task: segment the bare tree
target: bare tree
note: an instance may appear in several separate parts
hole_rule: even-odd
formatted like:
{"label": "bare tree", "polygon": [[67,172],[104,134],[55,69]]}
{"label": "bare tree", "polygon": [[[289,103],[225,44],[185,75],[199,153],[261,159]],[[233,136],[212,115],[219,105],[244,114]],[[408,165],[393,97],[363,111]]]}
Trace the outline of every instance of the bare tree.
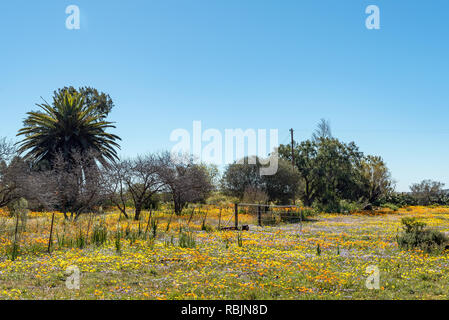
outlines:
{"label": "bare tree", "polygon": [[28,171],[22,188],[22,197],[26,198],[32,205],[47,210],[53,210],[57,208],[58,202],[58,196],[55,185],[55,180],[52,171],[35,171],[28,167]]}
{"label": "bare tree", "polygon": [[17,200],[21,197],[20,190],[21,187],[25,178],[23,173],[24,169],[24,164],[17,155],[16,151],[12,143],[8,142],[4,137],[0,141],[0,207],[6,206],[13,201]]}
{"label": "bare tree", "polygon": [[5,139],[0,139],[0,207],[7,205],[22,198],[26,199],[48,210],[60,209],[68,219],[67,213],[71,212],[71,218],[76,218],[83,212],[99,202],[102,196],[102,187],[98,168],[91,153],[81,154],[73,150],[70,163],[59,154],[51,170],[39,170],[33,167],[31,163],[18,156],[12,144],[7,143]]}
{"label": "bare tree", "polygon": [[8,142],[6,138],[0,138],[0,161],[6,161],[10,160],[11,156],[15,154],[15,149],[12,143]]}
{"label": "bare tree", "polygon": [[159,175],[165,186],[165,188],[172,196],[176,214],[180,214],[185,207],[190,202],[194,202],[204,200],[213,188],[212,182],[207,170],[204,166],[195,164],[192,158],[187,156],[174,157],[174,156],[167,152],[160,156],[160,168]]}
{"label": "bare tree", "polygon": [[106,195],[111,202],[115,205],[126,218],[130,218],[129,217],[126,210],[127,208],[127,204],[130,199],[130,194],[127,187],[126,181],[132,181],[130,175],[132,171],[129,167],[129,163],[124,161],[119,160],[112,164],[108,167],[104,167],[102,171],[102,176],[104,188]]}
{"label": "bare tree", "polygon": [[34,171],[30,163],[19,157],[12,143],[10,143],[5,139],[0,139],[0,207],[9,205],[10,203],[18,200],[21,198],[25,198],[29,201],[36,203],[40,206],[50,210],[54,208],[55,202],[55,194],[53,186],[51,174],[48,172]]}
{"label": "bare tree", "polygon": [[145,203],[149,201],[151,197],[162,189],[163,183],[159,177],[160,163],[157,156],[152,154],[149,154],[145,156],[140,156],[133,160],[128,160],[123,163],[123,172],[121,178],[122,178],[135,206],[135,212],[134,219],[139,220]]}
{"label": "bare tree", "polygon": [[313,141],[317,141],[321,139],[328,139],[332,138],[332,135],[330,123],[328,120],[323,119],[322,118],[317,126],[317,128],[312,135],[312,139]]}
{"label": "bare tree", "polygon": [[93,209],[94,206],[99,204],[104,197],[103,187],[102,183],[103,181],[100,177],[100,171],[95,161],[95,157],[90,153],[80,153],[76,151],[72,151],[70,161],[64,159],[61,154],[57,155],[52,169],[48,174],[51,179],[57,199],[57,206],[59,210],[64,213],[65,218],[69,219],[68,213],[70,213],[70,219],[77,219],[81,214]]}

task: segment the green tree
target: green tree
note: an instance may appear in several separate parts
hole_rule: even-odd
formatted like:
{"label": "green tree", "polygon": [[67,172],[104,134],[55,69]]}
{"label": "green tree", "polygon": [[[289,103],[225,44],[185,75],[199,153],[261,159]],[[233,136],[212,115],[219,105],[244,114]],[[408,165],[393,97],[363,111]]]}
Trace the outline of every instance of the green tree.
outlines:
{"label": "green tree", "polygon": [[299,175],[296,168],[292,168],[292,164],[282,159],[279,159],[277,172],[273,175],[260,175],[260,168],[263,166],[257,157],[249,158],[247,157],[240,161],[234,163],[228,166],[223,176],[222,183],[222,189],[228,195],[239,198],[241,200],[245,198],[250,199],[264,199],[263,193],[267,195],[269,201],[277,202],[283,204],[291,202],[298,189],[299,179]]}
{"label": "green tree", "polygon": [[424,180],[419,183],[416,183],[410,186],[410,188],[413,197],[417,200],[418,204],[423,205],[429,205],[435,203],[437,203],[442,194],[444,193],[443,188],[445,184],[441,182],[429,180]]}
{"label": "green tree", "polygon": [[[394,182],[388,169],[380,157],[372,156],[364,156],[353,142],[345,143],[330,136],[329,131],[324,130],[322,135],[317,132],[312,140],[307,140],[298,144],[294,142],[294,153],[295,165],[298,170],[301,181],[299,195],[306,206],[310,206],[316,202],[331,210],[338,210],[340,200],[346,200],[356,202],[375,203],[381,198],[386,196],[393,191]],[[279,148],[280,157],[291,162],[291,146],[282,144]]]}
{"label": "green tree", "polygon": [[317,143],[317,152],[315,173],[317,177],[317,186],[318,192],[316,197],[319,202],[330,209],[337,208],[340,200],[345,199],[351,201],[358,201],[362,195],[360,171],[360,165],[363,155],[358,149],[358,147],[352,142],[348,144],[342,142],[334,138],[322,138]]}
{"label": "green tree", "polygon": [[[299,196],[306,206],[310,206],[316,202],[321,204],[330,210],[337,209],[340,200],[345,199],[351,201],[358,201],[363,195],[363,182],[361,174],[361,162],[363,158],[363,153],[361,153],[355,143],[344,143],[336,138],[332,137],[329,123],[322,119],[310,140],[303,141],[299,144],[294,141],[293,150],[294,163],[300,175],[299,192]],[[279,150],[280,157],[290,162],[292,161],[292,150],[290,145],[280,145]]]}
{"label": "green tree", "polygon": [[365,187],[365,198],[368,203],[373,204],[379,201],[379,199],[386,197],[394,191],[394,181],[392,180],[390,172],[382,158],[377,156],[367,156],[362,160],[361,165],[361,172],[363,180]]}
{"label": "green tree", "polygon": [[[260,173],[260,163],[254,158],[245,157],[245,158],[228,165],[226,168],[221,181],[221,187],[225,194],[242,200],[247,189],[266,190]],[[256,164],[250,164],[252,163],[258,163]]]}
{"label": "green tree", "polygon": [[[294,141],[294,147],[293,152],[294,154],[295,166],[298,170],[300,179],[302,183],[299,186],[298,192],[301,199],[306,206],[311,206],[318,194],[319,182],[317,159],[317,144],[309,139],[298,144]],[[291,163],[292,159],[291,146],[287,145],[280,145],[278,150],[281,158],[287,160]]]}
{"label": "green tree", "polygon": [[297,193],[300,181],[299,173],[296,167],[292,167],[291,163],[283,159],[279,159],[277,172],[273,175],[267,175],[262,177],[270,201],[277,202],[281,204],[288,204],[292,202],[295,197]]}
{"label": "green tree", "polygon": [[25,136],[19,145],[19,153],[25,153],[25,158],[36,164],[43,164],[51,167],[60,152],[65,160],[69,162],[73,149],[82,154],[89,153],[95,154],[98,161],[103,164],[117,159],[116,148],[121,148],[116,141],[121,139],[117,136],[106,132],[109,128],[116,128],[113,124],[104,120],[106,113],[101,113],[97,108],[97,104],[86,104],[86,98],[80,93],[67,90],[61,90],[55,93],[52,105],[46,103],[37,105],[41,110],[28,113],[28,117],[24,121],[24,127],[19,131],[18,136]]}
{"label": "green tree", "polygon": [[114,104],[111,98],[108,94],[101,92],[94,88],[90,87],[82,87],[77,90],[72,86],[69,87],[65,87],[53,92],[55,96],[62,94],[66,91],[73,95],[78,93],[82,95],[84,98],[85,105],[89,107],[94,105],[94,114],[99,116],[101,119],[105,119],[109,114],[113,110]]}

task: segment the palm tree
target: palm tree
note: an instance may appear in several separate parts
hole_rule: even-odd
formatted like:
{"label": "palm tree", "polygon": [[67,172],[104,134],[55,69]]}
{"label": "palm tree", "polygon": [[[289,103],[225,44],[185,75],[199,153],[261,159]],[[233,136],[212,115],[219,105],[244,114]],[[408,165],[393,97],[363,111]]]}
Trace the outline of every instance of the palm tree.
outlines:
{"label": "palm tree", "polygon": [[25,153],[25,158],[36,164],[45,163],[52,166],[58,154],[62,154],[65,160],[70,161],[72,152],[76,151],[82,154],[93,153],[98,161],[104,165],[118,158],[115,148],[121,148],[115,140],[121,140],[118,136],[105,132],[109,128],[116,128],[111,122],[104,121],[104,117],[95,112],[96,105],[86,105],[83,95],[77,92],[71,92],[65,90],[55,94],[52,106],[47,103],[36,105],[43,110],[27,113],[28,117],[24,121],[24,127],[19,131],[18,136],[26,136],[19,144],[19,153]]}

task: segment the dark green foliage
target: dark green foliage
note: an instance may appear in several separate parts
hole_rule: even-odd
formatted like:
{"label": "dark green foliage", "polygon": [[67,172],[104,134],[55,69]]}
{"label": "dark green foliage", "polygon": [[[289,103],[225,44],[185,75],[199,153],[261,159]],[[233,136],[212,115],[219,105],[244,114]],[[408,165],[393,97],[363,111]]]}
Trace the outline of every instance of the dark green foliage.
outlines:
{"label": "dark green foliage", "polygon": [[[364,156],[353,142],[345,143],[331,136],[329,125],[326,121],[322,121],[312,139],[293,144],[293,152],[295,164],[300,176],[300,188],[298,194],[305,206],[319,205],[320,211],[333,212],[347,211],[347,206],[339,202],[344,199],[347,203],[372,204],[392,191],[392,182],[390,174],[385,164],[380,157]],[[290,162],[292,158],[291,145],[280,145],[279,150],[280,157]]]}
{"label": "dark green foliage", "polygon": [[261,189],[263,185],[262,179],[259,173],[260,164],[250,164],[249,162],[250,158],[246,158],[236,163],[228,165],[225,171],[221,182],[222,188],[226,195],[232,196],[240,199],[243,199],[245,192],[248,188]]}
{"label": "dark green foliage", "polygon": [[388,203],[395,205],[399,207],[413,206],[418,204],[416,199],[409,193],[399,193],[395,192],[390,194],[383,197],[376,203],[374,204],[382,206]]}
{"label": "dark green foliage", "polygon": [[[277,172],[273,175],[268,175],[260,176],[260,170],[262,165],[257,157],[247,157],[242,160],[227,166],[221,182],[222,188],[226,195],[235,197],[241,200],[254,198],[254,202],[263,202],[264,196],[268,198],[267,200],[283,204],[287,204],[292,202],[294,197],[298,190],[300,179],[298,172],[287,160],[279,159]],[[253,196],[248,196],[248,194],[253,194]]]}
{"label": "dark green foliage", "polygon": [[321,212],[336,213],[349,214],[363,210],[364,205],[360,203],[356,202],[353,202],[345,200],[341,200],[337,202],[331,202],[327,204],[323,204],[318,202],[314,204],[314,207],[316,211]]}
{"label": "dark green foliage", "polygon": [[299,187],[300,177],[298,170],[296,168],[292,167],[291,163],[283,159],[279,159],[278,164],[278,169],[275,175],[267,175],[262,177],[268,197],[268,200],[280,204],[288,204],[292,203],[294,199]]}
{"label": "dark green foliage", "polygon": [[92,236],[91,240],[93,244],[94,244],[97,246],[101,246],[106,243],[108,233],[106,225],[103,223],[99,223],[101,224],[96,224],[93,229]]}
{"label": "dark green foliage", "polygon": [[[357,146],[353,143],[346,144],[334,138],[321,138],[313,141],[309,140],[295,146],[295,164],[299,171],[303,183],[299,195],[306,206],[310,206],[315,202],[322,204],[326,208],[338,208],[340,200],[344,199],[353,202],[357,201],[364,196],[366,192],[362,174],[362,166],[363,154],[359,151]],[[291,154],[290,147],[281,145],[279,150],[280,156],[286,159],[291,159]]]}
{"label": "dark green foliage", "polygon": [[164,244],[166,247],[173,246],[174,246],[175,242],[174,244],[174,236],[172,235],[171,234],[170,238],[165,238],[164,243]]}
{"label": "dark green foliage", "polygon": [[411,193],[413,197],[419,205],[424,205],[441,204],[447,201],[448,197],[447,192],[442,191],[445,184],[437,181],[428,180],[424,180],[419,183],[414,184],[410,186]]}
{"label": "dark green foliage", "polygon": [[13,242],[12,246],[11,244],[10,255],[9,253],[10,259],[11,261],[15,261],[19,255],[20,251],[19,253],[20,248],[18,244],[19,243]]}
{"label": "dark green foliage", "polygon": [[73,240],[67,237],[64,231],[62,235],[60,235],[56,230],[56,235],[58,247],[60,248],[67,247],[71,248],[73,245]]}
{"label": "dark green foliage", "polygon": [[158,221],[154,219],[151,219],[150,224],[151,232],[150,239],[155,239],[157,237]]}
{"label": "dark green foliage", "polygon": [[423,180],[422,182],[414,184],[410,187],[411,191],[410,193],[392,193],[381,198],[375,205],[385,205],[386,203],[390,203],[400,207],[412,206],[421,205],[425,205],[429,206],[436,205],[445,206],[449,205],[449,192],[442,189],[445,184],[435,181],[427,180]]}
{"label": "dark green foliage", "polygon": [[86,238],[84,232],[80,229],[77,235],[76,236],[75,241],[75,245],[77,248],[82,249],[86,246]]}
{"label": "dark green foliage", "polygon": [[26,153],[25,158],[30,160],[40,167],[51,167],[57,155],[61,153],[66,161],[70,161],[71,151],[76,150],[83,154],[87,152],[94,152],[98,155],[95,159],[103,163],[117,159],[117,153],[115,148],[119,148],[117,141],[119,137],[105,131],[110,128],[114,128],[113,123],[104,121],[105,113],[98,113],[97,105],[88,105],[83,94],[63,90],[55,93],[52,105],[45,103],[38,106],[42,111],[29,112],[27,117],[24,121],[24,126],[17,135],[24,137],[19,146],[19,153]]}
{"label": "dark green foliage", "polygon": [[161,196],[157,194],[153,194],[150,198],[146,199],[147,200],[143,203],[143,207],[141,207],[145,210],[157,210],[160,208],[161,200]]}
{"label": "dark green foliage", "polygon": [[62,94],[66,91],[71,94],[80,94],[84,98],[86,106],[94,106],[94,114],[99,116],[103,118],[107,117],[112,110],[114,106],[114,104],[111,98],[108,94],[101,92],[94,88],[88,87],[82,87],[77,90],[72,86],[66,87],[53,92],[55,96]]}
{"label": "dark green foliage", "polygon": [[139,231],[135,231],[131,229],[129,224],[128,224],[125,230],[125,233],[124,238],[129,241],[130,245],[133,245],[140,236],[139,233]]}
{"label": "dark green foliage", "polygon": [[120,228],[117,228],[116,232],[115,233],[115,242],[114,240],[115,248],[117,253],[120,253],[122,245],[121,244],[122,233]]}
{"label": "dark green foliage", "polygon": [[397,236],[397,241],[400,248],[407,249],[419,249],[426,252],[440,252],[445,249],[449,242],[449,239],[442,233],[436,230],[426,228],[426,224],[422,222],[418,221],[414,218],[402,218],[403,232]]}
{"label": "dark green foliage", "polygon": [[243,247],[243,241],[242,232],[239,232],[237,235],[237,243],[238,247]]}
{"label": "dark green foliage", "polygon": [[301,209],[301,213],[303,218],[306,219],[313,216],[317,214],[317,211],[315,209],[311,208],[303,208],[305,209]]}
{"label": "dark green foliage", "polygon": [[[317,151],[318,151],[316,143],[310,140],[308,140],[300,143],[294,142],[293,147],[293,153],[296,167],[298,170],[301,177],[302,183],[301,189],[299,191],[299,195],[301,199],[306,206],[311,206],[315,200],[319,186],[319,182],[317,156]],[[278,150],[280,157],[288,161],[292,162],[292,153],[290,145],[283,145],[281,144]]]}
{"label": "dark green foliage", "polygon": [[180,231],[178,242],[179,243],[179,247],[184,248],[194,248],[196,245],[196,241],[194,236],[192,232]]}

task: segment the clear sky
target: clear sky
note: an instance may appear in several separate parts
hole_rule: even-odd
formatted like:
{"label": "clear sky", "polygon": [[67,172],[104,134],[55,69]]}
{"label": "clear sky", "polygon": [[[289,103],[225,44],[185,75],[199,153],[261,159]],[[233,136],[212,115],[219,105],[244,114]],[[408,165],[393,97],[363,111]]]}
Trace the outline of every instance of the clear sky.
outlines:
{"label": "clear sky", "polygon": [[[193,120],[201,120],[205,128],[279,129],[279,143],[289,143],[288,128],[295,128],[295,140],[308,139],[320,118],[330,119],[334,135],[345,141],[355,141],[364,153],[382,156],[391,170],[399,191],[406,191],[411,183],[427,178],[438,180],[449,185],[449,79],[449,1],[359,0],[144,0],[117,1],[94,0],[8,1],[0,1],[0,136],[14,137],[25,115],[44,99],[50,100],[53,90],[67,85],[92,86],[110,94],[116,105],[110,119],[117,122],[115,133],[123,138],[121,154],[126,156],[171,148],[170,133],[177,128],[192,130]],[[380,8],[381,30],[368,30],[365,26],[365,8],[372,3]],[[73,4],[79,6],[81,13],[81,30],[69,30],[65,28],[66,7]]]}

